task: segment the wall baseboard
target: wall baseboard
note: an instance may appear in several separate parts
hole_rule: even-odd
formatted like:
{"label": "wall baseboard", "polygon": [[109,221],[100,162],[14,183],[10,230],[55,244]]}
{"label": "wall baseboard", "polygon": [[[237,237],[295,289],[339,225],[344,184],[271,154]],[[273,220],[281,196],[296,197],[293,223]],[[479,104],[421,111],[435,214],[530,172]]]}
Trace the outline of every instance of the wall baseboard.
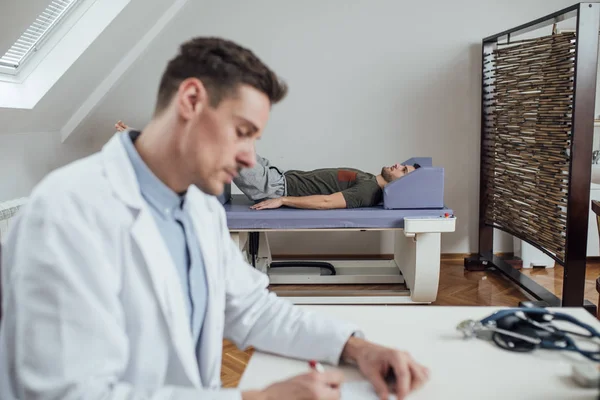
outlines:
{"label": "wall baseboard", "polygon": [[441,256],[441,260],[444,261],[462,261],[466,258],[475,256],[475,253],[442,253]]}
{"label": "wall baseboard", "polygon": [[[462,261],[466,258],[473,257],[477,256],[477,253],[442,253],[440,258],[444,261]],[[514,257],[514,252],[498,252],[493,254],[501,258],[510,258]]]}
{"label": "wall baseboard", "polygon": [[273,254],[271,258],[278,260],[393,260],[395,255],[391,254]]}
{"label": "wall baseboard", "polygon": [[[394,254],[273,254],[271,258],[279,260],[390,260],[394,259]],[[466,258],[477,255],[474,253],[441,253],[441,261],[462,261]],[[496,253],[497,256],[502,257],[512,257],[514,253]]]}
{"label": "wall baseboard", "polygon": [[[275,260],[356,260],[394,260],[394,254],[273,254],[272,257]],[[441,261],[446,262],[462,262],[465,258],[477,256],[477,253],[441,253]],[[514,253],[510,252],[499,252],[494,254],[502,258],[509,259],[514,257]],[[600,256],[595,256],[591,257],[587,257],[587,262],[594,263],[600,263]]]}

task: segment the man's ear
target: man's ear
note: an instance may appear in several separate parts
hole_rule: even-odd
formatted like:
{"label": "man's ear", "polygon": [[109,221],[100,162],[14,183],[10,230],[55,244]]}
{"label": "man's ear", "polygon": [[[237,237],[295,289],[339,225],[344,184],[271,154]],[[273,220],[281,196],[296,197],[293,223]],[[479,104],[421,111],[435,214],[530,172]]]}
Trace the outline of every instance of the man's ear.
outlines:
{"label": "man's ear", "polygon": [[178,89],[177,98],[178,107],[180,116],[186,120],[188,120],[201,113],[205,109],[208,104],[208,94],[204,85],[198,78],[189,78],[181,82]]}

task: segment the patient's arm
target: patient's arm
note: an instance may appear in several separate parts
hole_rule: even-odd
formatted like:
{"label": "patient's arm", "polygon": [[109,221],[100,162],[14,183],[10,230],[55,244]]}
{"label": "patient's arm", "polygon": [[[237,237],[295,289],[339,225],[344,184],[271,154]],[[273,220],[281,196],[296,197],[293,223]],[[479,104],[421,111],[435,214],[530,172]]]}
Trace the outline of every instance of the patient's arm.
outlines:
{"label": "patient's arm", "polygon": [[294,208],[313,209],[337,209],[346,208],[346,202],[341,192],[337,192],[330,195],[317,195],[294,197],[287,196],[282,198],[283,205]]}
{"label": "patient's arm", "polygon": [[327,209],[346,208],[346,202],[341,192],[340,192],[329,195],[317,195],[297,197],[288,196],[265,200],[249,207],[256,210],[273,209],[285,206],[296,208],[311,209]]}

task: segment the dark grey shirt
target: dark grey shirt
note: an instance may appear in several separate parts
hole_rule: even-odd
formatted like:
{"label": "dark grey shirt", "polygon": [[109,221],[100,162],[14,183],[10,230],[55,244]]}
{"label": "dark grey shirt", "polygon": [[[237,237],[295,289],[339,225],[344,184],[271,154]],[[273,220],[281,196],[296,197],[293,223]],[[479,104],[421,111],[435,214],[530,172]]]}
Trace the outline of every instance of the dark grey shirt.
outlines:
{"label": "dark grey shirt", "polygon": [[309,171],[301,171],[293,170],[285,172],[287,191],[287,196],[329,195],[337,192],[341,192],[345,200],[347,208],[351,208],[375,206],[381,202],[382,198],[382,191],[374,175],[356,169],[348,168],[326,168]]}

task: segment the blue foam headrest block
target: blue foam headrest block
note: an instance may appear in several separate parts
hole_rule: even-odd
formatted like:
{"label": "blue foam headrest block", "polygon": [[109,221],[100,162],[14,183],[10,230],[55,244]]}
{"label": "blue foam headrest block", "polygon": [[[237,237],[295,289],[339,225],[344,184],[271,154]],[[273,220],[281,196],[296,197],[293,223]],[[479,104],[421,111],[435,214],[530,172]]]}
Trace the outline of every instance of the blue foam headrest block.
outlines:
{"label": "blue foam headrest block", "polygon": [[420,162],[416,161],[421,167],[386,185],[383,190],[383,207],[386,209],[423,209],[444,208],[444,169],[439,167],[424,166]]}
{"label": "blue foam headrest block", "polygon": [[218,197],[218,201],[219,199],[220,203],[224,205],[224,204],[228,203],[231,199],[231,186],[230,184],[226,184],[224,188],[224,191]]}

